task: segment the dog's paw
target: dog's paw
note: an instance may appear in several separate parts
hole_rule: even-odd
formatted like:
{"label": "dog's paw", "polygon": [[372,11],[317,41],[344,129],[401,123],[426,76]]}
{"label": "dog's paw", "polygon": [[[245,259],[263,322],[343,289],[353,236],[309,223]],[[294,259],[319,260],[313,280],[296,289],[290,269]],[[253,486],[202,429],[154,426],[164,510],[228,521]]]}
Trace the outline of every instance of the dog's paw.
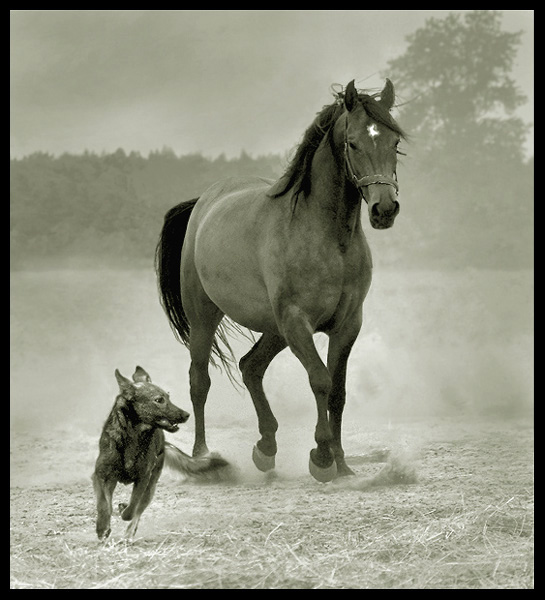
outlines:
{"label": "dog's paw", "polygon": [[97,535],[100,542],[105,543],[110,535],[111,531],[110,527],[106,527],[108,528],[99,530],[97,527]]}

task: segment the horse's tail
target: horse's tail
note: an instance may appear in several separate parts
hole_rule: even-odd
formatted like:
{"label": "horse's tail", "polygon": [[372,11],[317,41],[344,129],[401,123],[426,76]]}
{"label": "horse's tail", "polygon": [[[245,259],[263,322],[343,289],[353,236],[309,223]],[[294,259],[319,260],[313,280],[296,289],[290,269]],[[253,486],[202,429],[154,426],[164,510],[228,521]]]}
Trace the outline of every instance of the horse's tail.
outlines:
{"label": "horse's tail", "polygon": [[[164,223],[156,249],[155,264],[161,303],[165,311],[172,329],[177,339],[189,348],[190,334],[190,325],[182,302],[181,287],[183,283],[181,279],[181,253],[190,216],[198,198],[178,204],[168,211],[165,216]],[[228,339],[231,334],[238,333],[254,341],[252,336],[245,332],[236,324],[225,317],[218,327],[213,344],[210,360],[215,365],[214,355],[219,359],[232,383],[238,385],[235,375],[236,367],[236,360]],[[220,347],[219,342],[223,344],[225,351]]]}
{"label": "horse's tail", "polygon": [[236,479],[236,471],[228,462],[216,454],[211,454],[201,457],[191,457],[172,444],[165,442],[165,466],[178,472],[186,477],[198,481],[231,481]]}
{"label": "horse's tail", "polygon": [[180,274],[181,262],[181,252],[187,230],[188,222],[192,211],[198,199],[196,198],[179,204],[168,211],[165,216],[164,223],[156,249],[155,264],[161,303],[169,320],[172,329],[177,339],[188,347],[189,341],[190,326],[182,303]]}

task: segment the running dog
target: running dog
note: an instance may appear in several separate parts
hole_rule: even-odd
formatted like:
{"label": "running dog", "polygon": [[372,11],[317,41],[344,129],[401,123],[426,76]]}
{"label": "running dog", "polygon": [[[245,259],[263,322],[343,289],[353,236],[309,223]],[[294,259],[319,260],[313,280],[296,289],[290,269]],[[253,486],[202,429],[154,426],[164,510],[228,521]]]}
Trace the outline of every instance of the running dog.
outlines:
{"label": "running dog", "polygon": [[112,496],[117,483],[134,484],[129,504],[119,503],[120,517],[129,522],[125,537],[132,539],[136,533],[141,515],[151,501],[164,464],[189,476],[199,476],[229,465],[219,456],[190,457],[173,445],[165,441],[164,430],[173,433],[178,430],[178,424],[186,422],[190,415],[172,403],[167,392],[151,382],[151,378],[145,370],[137,366],[131,382],[116,370],[115,374],[119,387],[119,394],[103,428],[99,443],[99,452],[93,476],[93,483],[97,501],[97,516],[96,531],[99,539],[103,541],[109,536],[112,511]]}

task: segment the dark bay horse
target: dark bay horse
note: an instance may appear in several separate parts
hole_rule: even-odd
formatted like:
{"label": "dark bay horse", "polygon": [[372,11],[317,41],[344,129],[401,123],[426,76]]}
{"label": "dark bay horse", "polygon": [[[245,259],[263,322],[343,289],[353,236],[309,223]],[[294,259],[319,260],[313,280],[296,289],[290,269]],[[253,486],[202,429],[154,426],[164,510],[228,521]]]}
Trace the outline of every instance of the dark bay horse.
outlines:
{"label": "dark bay horse", "polygon": [[[208,369],[215,356],[226,366],[233,357],[227,337],[229,325],[237,324],[263,335],[239,363],[243,381],[254,402],[261,438],[252,451],[255,465],[263,471],[273,468],[277,446],[275,437],[278,425],[261,385],[266,368],[277,354],[288,346],[306,369],[317,406],[316,448],[310,451],[310,472],[321,482],[352,473],[344,459],[341,437],[347,361],[362,324],[362,305],[370,286],[372,271],[371,254],[361,226],[362,197],[366,203],[371,226],[379,230],[391,227],[399,211],[396,169],[398,144],[405,134],[389,113],[394,103],[394,87],[388,79],[381,94],[369,95],[357,91],[352,80],[332,104],[324,107],[308,128],[285,174],[276,182],[258,177],[223,180],[211,186],[198,199],[183,203],[168,211],[155,256],[162,303],[177,337],[191,350],[190,391],[195,414],[194,456],[208,452],[205,436],[204,407],[210,385]],[[322,361],[313,342],[313,333],[322,331],[329,336],[327,364]]]}

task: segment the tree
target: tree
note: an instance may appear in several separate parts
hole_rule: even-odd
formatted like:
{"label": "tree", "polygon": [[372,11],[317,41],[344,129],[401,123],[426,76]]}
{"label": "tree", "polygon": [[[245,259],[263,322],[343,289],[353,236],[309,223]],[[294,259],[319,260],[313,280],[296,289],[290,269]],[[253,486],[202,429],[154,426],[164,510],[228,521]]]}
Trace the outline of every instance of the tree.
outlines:
{"label": "tree", "polygon": [[408,46],[403,55],[390,61],[386,75],[395,82],[398,96],[401,100],[399,121],[412,138],[406,163],[409,168],[407,189],[419,190],[410,209],[414,222],[425,223],[419,233],[430,242],[424,246],[426,255],[450,264],[484,266],[512,266],[527,262],[530,255],[528,243],[531,226],[532,191],[530,186],[521,186],[516,174],[530,171],[524,163],[524,140],[529,126],[513,114],[527,99],[516,87],[511,74],[522,32],[506,32],[501,30],[501,14],[496,11],[475,11],[466,13],[453,13],[442,19],[432,18],[407,38]]}
{"label": "tree", "polygon": [[476,146],[500,145],[508,147],[522,158],[522,144],[527,128],[520,119],[512,116],[514,110],[526,102],[526,97],[518,90],[510,75],[522,33],[501,31],[501,14],[496,11],[474,11],[466,14],[454,13],[441,20],[433,18],[427,20],[425,25],[406,38],[409,44],[404,55],[389,62],[388,74],[408,100],[402,108],[402,119],[406,128],[420,140],[425,140],[425,147],[433,152],[448,147],[461,137],[467,150],[469,140]]}

